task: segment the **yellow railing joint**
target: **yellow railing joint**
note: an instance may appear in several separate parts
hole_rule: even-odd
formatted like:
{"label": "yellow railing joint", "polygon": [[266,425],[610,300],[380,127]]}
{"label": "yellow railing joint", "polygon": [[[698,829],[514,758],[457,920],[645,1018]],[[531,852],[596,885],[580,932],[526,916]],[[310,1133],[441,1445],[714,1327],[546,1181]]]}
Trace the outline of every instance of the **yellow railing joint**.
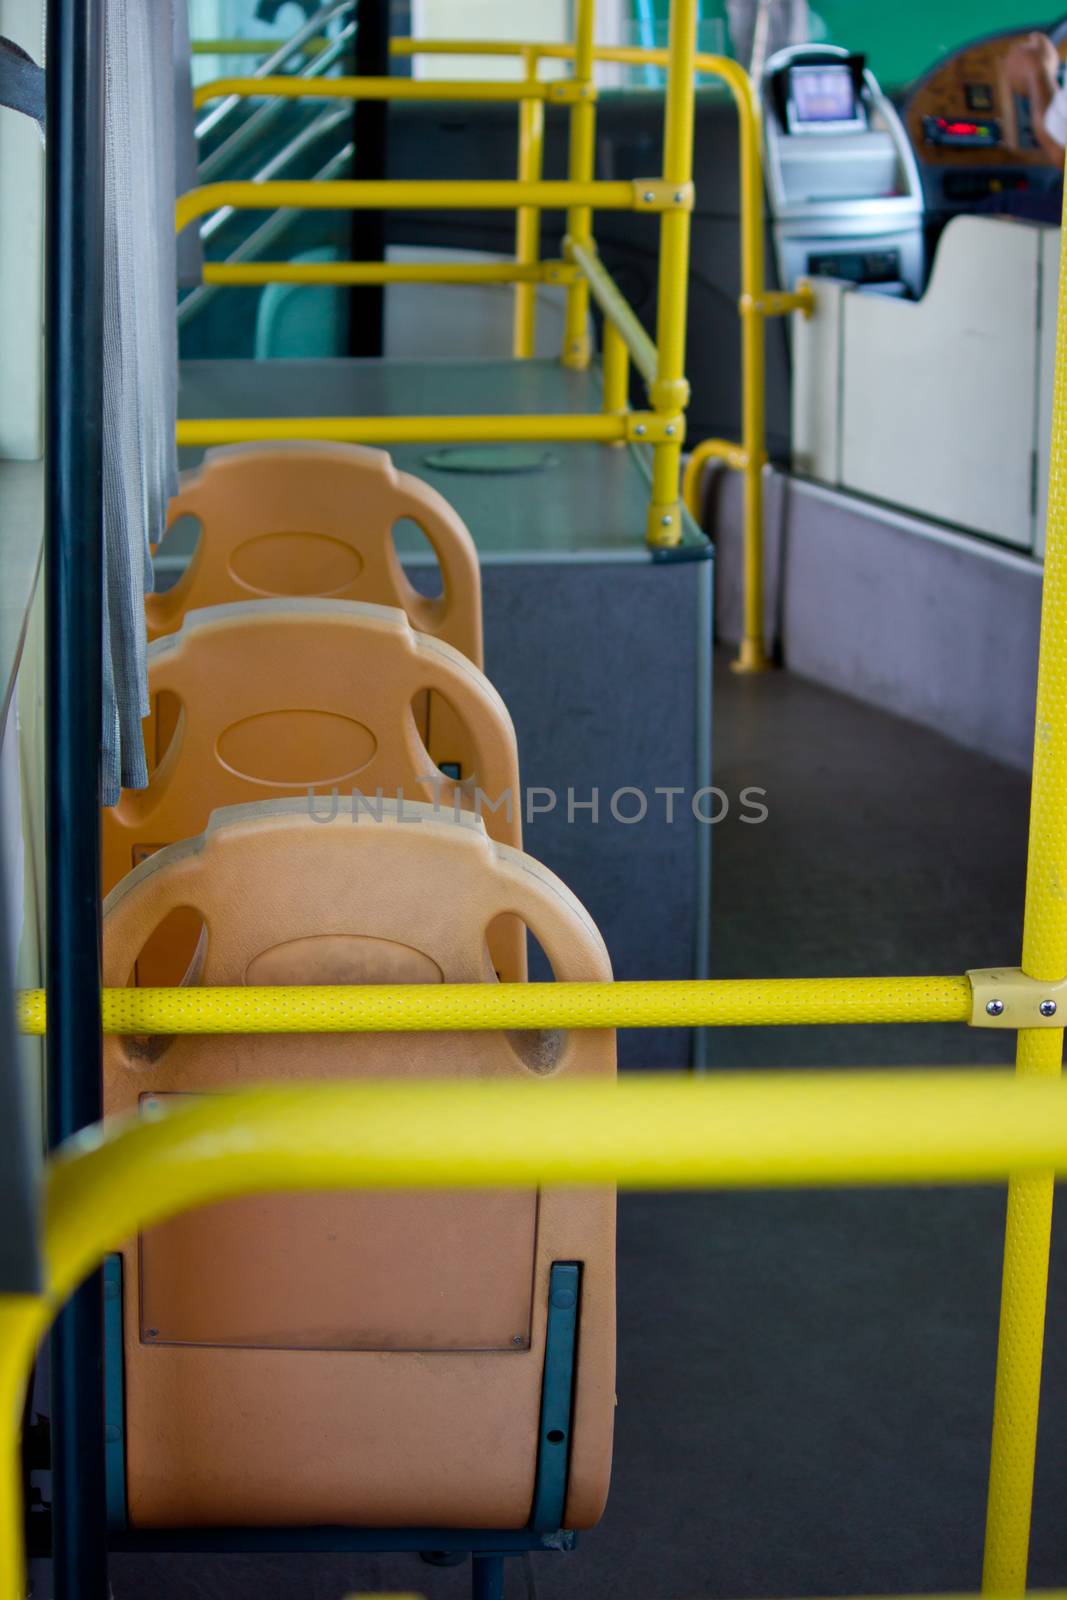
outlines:
{"label": "yellow railing joint", "polygon": [[649,401],[656,411],[669,413],[684,412],[690,397],[690,384],[684,377],[674,378],[656,378],[649,384],[648,391]]}
{"label": "yellow railing joint", "polygon": [[670,414],[652,411],[633,411],[626,415],[626,437],[629,442],[653,445],[668,442],[684,443],[686,420],[683,413]]}
{"label": "yellow railing joint", "polygon": [[692,211],[694,202],[694,187],[692,182],[676,183],[664,178],[640,178],[632,180],[634,199],[634,209],[641,212]]}
{"label": "yellow railing joint", "polygon": [[1057,981],[1034,979],[1017,967],[973,969],[966,974],[972,988],[972,1006],[970,1026],[984,1028],[1019,1029],[1062,1029],[1067,1018],[1067,977]]}
{"label": "yellow railing joint", "polygon": [[673,548],[681,542],[683,524],[681,502],[677,501],[659,503],[653,500],[649,504],[646,521],[646,541],[652,548]]}
{"label": "yellow railing joint", "polygon": [[543,98],[551,102],[566,105],[572,105],[578,103],[595,103],[598,97],[596,86],[591,81],[572,78],[553,79],[541,86],[544,91]]}

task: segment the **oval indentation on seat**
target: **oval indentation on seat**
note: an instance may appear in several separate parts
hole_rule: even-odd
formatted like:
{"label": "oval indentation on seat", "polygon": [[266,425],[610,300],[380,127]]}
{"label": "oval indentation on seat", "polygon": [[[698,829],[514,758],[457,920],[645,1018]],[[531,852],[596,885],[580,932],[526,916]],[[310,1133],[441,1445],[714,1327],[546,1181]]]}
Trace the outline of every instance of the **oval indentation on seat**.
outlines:
{"label": "oval indentation on seat", "polygon": [[305,937],[275,945],[257,955],[246,967],[245,982],[251,985],[329,985],[419,983],[438,983],[444,980],[442,969],[427,954],[399,942],[368,935],[325,934]]}
{"label": "oval indentation on seat", "polygon": [[370,728],[341,714],[312,710],[283,710],[258,714],[228,726],[217,740],[218,759],[236,775],[269,786],[292,788],[340,782],[357,774],[371,761],[378,743]]}
{"label": "oval indentation on seat", "polygon": [[364,564],[359,553],[338,539],[312,532],[280,532],[257,536],[240,545],[230,556],[230,568],[237,580],[249,589],[268,596],[330,596],[346,590],[358,576]]}

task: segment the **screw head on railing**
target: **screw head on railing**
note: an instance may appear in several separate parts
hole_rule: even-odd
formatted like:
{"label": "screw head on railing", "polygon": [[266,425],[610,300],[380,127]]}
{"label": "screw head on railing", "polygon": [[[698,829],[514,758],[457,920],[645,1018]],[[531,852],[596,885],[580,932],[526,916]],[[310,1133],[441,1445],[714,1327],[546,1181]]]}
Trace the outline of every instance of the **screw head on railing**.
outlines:
{"label": "screw head on railing", "polygon": [[668,513],[661,516],[661,526],[668,527],[672,525],[673,519],[671,514]]}
{"label": "screw head on railing", "polygon": [[684,199],[684,192],[680,190],[675,192],[674,197],[675,204],[681,204]]}
{"label": "screw head on railing", "polygon": [[674,424],[667,424],[664,431],[665,431],[666,436],[671,437],[675,434],[676,429]]}
{"label": "screw head on railing", "polygon": [[645,191],[643,197],[645,202],[650,204],[654,202],[655,198],[655,193],[651,190]]}
{"label": "screw head on railing", "polygon": [[644,436],[647,430],[645,424],[636,424],[634,431],[637,436]]}
{"label": "screw head on railing", "polygon": [[1004,1002],[998,999],[992,999],[987,1002],[985,1009],[988,1015],[995,1017],[1002,1015],[1005,1009]]}
{"label": "screw head on railing", "polygon": [[1057,1004],[1055,1000],[1051,999],[1046,999],[1039,1003],[1039,1012],[1044,1018],[1049,1018],[1055,1015],[1057,1011]]}

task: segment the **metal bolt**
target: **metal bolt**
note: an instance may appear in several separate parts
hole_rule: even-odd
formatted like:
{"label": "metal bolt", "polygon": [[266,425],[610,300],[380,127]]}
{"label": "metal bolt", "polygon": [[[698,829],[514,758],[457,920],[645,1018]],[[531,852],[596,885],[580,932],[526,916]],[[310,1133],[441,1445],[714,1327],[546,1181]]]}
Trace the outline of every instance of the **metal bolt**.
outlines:
{"label": "metal bolt", "polygon": [[669,423],[665,428],[665,434],[669,437],[673,437],[675,431],[675,425]]}
{"label": "metal bolt", "polygon": [[985,1009],[988,1015],[995,1017],[1001,1015],[1005,1010],[1004,1002],[998,999],[992,999],[987,1002]]}
{"label": "metal bolt", "polygon": [[645,202],[650,204],[654,202],[655,198],[655,192],[650,190],[644,192],[643,198]]}
{"label": "metal bolt", "polygon": [[1047,999],[1041,1002],[1039,1006],[1039,1012],[1044,1018],[1049,1018],[1055,1015],[1057,1011],[1057,1004],[1055,1000]]}
{"label": "metal bolt", "polygon": [[645,424],[636,424],[634,431],[637,436],[644,436],[647,430]]}
{"label": "metal bolt", "polygon": [[520,1346],[525,1343],[524,1336],[520,1334],[514,1335],[512,1341],[514,1345]]}
{"label": "metal bolt", "polygon": [[154,1338],[158,1337],[158,1329],[154,1328],[147,1328],[145,1331],[147,1338]]}
{"label": "metal bolt", "polygon": [[667,527],[672,524],[673,518],[671,514],[664,514],[661,518],[661,525]]}
{"label": "metal bolt", "polygon": [[681,204],[684,199],[684,192],[680,190],[675,192],[674,197],[675,203]]}

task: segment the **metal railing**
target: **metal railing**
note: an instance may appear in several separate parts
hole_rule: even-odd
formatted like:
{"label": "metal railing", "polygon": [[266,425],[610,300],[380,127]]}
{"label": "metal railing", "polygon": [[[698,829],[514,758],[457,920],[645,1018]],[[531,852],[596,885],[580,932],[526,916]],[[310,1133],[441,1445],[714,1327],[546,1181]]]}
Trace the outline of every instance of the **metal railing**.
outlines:
{"label": "metal railing", "polygon": [[[604,48],[593,46],[594,0],[579,0],[575,44],[403,39],[391,42],[394,55],[457,54],[519,56],[524,75],[516,82],[418,80],[407,78],[338,78],[310,83],[292,77],[218,80],[197,89],[198,103],[252,95],[399,100],[477,100],[517,104],[519,111],[519,167],[515,181],[385,182],[354,184],[215,184],[181,197],[176,217],[179,229],[217,207],[504,209],[516,213],[515,261],[486,269],[458,264],[447,273],[429,264],[319,263],[298,270],[290,263],[208,263],[204,284],[451,282],[511,282],[515,287],[513,354],[521,360],[534,354],[537,283],[564,284],[568,298],[561,361],[577,370],[589,366],[588,311],[591,297],[605,318],[603,410],[591,415],[185,420],[179,424],[179,443],[194,446],[287,438],[320,438],[379,444],[459,440],[636,443],[652,450],[652,488],[645,535],[651,547],[673,547],[683,538],[679,483],[688,389],[684,373],[695,77],[699,72],[722,80],[730,90],[738,111],[742,192],[741,258],[745,421],[742,444],[721,447],[744,473],[752,517],[761,517],[761,470],[765,455],[763,423],[763,319],[808,305],[807,295],[767,296],[763,281],[763,202],[758,111],[751,81],[736,61],[696,52],[696,0],[674,0],[668,49]],[[596,63],[661,64],[667,69],[662,173],[627,184],[594,180]],[[592,215],[606,209],[652,213],[661,219],[656,337],[649,337],[596,253]],[[568,178],[560,183],[542,181],[544,103],[569,107]],[[548,208],[567,212],[562,261],[539,259],[541,213]],[[631,410],[628,401],[630,361],[645,380],[647,409]],[[542,59],[570,62],[571,77],[542,83],[538,74]]]}
{"label": "metal railing", "polygon": [[[271,98],[268,103],[260,107],[214,149],[199,165],[198,177],[200,181],[212,180],[231,161],[260,137],[277,121],[285,106],[284,99]],[[320,77],[346,55],[354,40],[356,32],[355,23],[350,23],[294,76],[297,81],[310,82]],[[272,75],[265,83],[290,82],[289,78],[279,78]]]}
{"label": "metal railing", "polygon": [[[250,76],[254,79],[262,79],[272,74],[296,56],[303,56],[308,50],[323,48],[329,41],[319,41],[316,36],[321,28],[352,9],[353,0],[332,0],[310,18],[293,34],[267,55]],[[241,96],[229,95],[211,112],[196,125],[195,132],[197,139],[201,139],[220,125],[240,103]]]}

